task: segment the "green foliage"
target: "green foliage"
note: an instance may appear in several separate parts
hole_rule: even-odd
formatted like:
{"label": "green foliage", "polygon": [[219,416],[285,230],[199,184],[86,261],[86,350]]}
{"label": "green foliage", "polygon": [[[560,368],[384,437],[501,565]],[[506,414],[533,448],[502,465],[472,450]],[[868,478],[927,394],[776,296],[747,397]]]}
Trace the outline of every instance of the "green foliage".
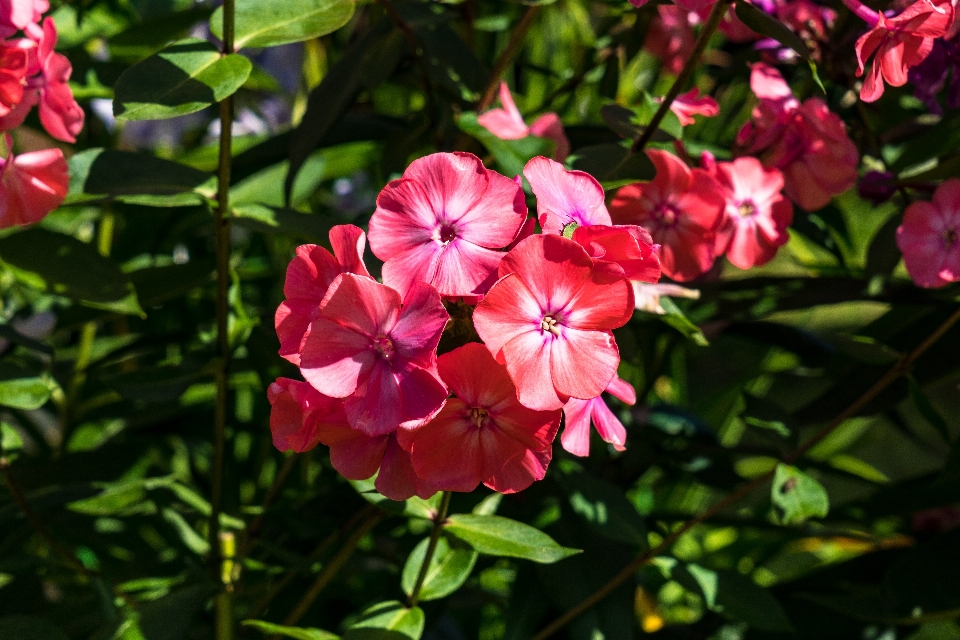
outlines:
{"label": "green foliage", "polygon": [[343,636],[344,640],[420,640],[424,630],[425,620],[423,611],[418,607],[408,608],[399,602],[389,601],[372,606],[363,612],[358,621],[351,625]]}
{"label": "green foliage", "polygon": [[[478,557],[478,552],[464,546],[452,546],[447,539],[441,537],[438,541],[419,593],[419,601],[433,600],[447,596],[459,589],[470,576]],[[408,596],[412,594],[429,544],[429,539],[424,539],[414,548],[403,567],[401,586]]]}
{"label": "green foliage", "polygon": [[251,627],[260,631],[264,634],[275,634],[280,636],[297,640],[338,640],[340,637],[335,634],[318,629],[299,628],[275,624],[258,620],[246,620],[241,624]]}
{"label": "green foliage", "polygon": [[771,492],[771,502],[782,510],[782,521],[786,524],[799,524],[813,517],[823,518],[829,513],[829,499],[826,490],[816,479],[794,467],[784,464],[777,464]]}
{"label": "green foliage", "polygon": [[448,518],[444,528],[445,532],[466,543],[473,549],[482,554],[507,557],[524,558],[535,562],[550,564],[579,553],[579,550],[566,548],[558,544],[549,536],[531,526],[501,516],[470,514],[456,514]]}
{"label": "green foliage", "polygon": [[[346,24],[354,13],[354,2],[350,0],[238,0],[236,10],[235,44],[237,48],[250,47],[268,47],[308,40],[331,33]],[[220,39],[223,35],[222,28],[223,21],[222,8],[218,8],[210,18],[211,32]]]}

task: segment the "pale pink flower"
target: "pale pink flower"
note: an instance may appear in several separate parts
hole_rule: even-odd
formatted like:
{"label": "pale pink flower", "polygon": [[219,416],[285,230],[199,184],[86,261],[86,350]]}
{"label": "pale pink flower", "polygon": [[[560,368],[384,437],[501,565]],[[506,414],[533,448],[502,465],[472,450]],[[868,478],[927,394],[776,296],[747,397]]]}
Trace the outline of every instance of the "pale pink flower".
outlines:
{"label": "pale pink flower", "polygon": [[[572,398],[565,404],[563,409],[565,424],[561,440],[563,448],[573,455],[582,456],[589,456],[590,442],[590,427],[592,423],[604,442],[611,444],[617,452],[625,450],[626,430],[621,421],[615,416],[601,396],[585,400]],[[615,376],[607,386],[606,391],[628,405],[636,404],[636,392],[630,384]]]}
{"label": "pale pink flower", "polygon": [[916,284],[926,288],[938,288],[960,280],[960,179],[953,178],[943,183],[934,193],[932,202],[921,201],[912,203],[905,211],[903,221],[897,232],[897,244],[903,255],[906,269]]}
{"label": "pale pink flower", "polygon": [[478,123],[502,140],[514,140],[521,139],[530,135],[551,140],[555,143],[553,158],[558,161],[563,162],[570,153],[570,144],[558,115],[554,113],[547,113],[536,119],[532,125],[527,126],[514,101],[506,82],[501,82],[499,92],[502,108],[489,110],[478,117]]}

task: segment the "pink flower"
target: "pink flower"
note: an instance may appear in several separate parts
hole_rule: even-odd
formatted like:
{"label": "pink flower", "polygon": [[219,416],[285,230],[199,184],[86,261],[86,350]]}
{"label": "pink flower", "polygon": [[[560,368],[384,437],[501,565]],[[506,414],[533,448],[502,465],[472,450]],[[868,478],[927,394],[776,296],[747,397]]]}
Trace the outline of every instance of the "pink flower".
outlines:
{"label": "pink flower", "polygon": [[281,345],[279,352],[281,356],[296,365],[300,364],[300,345],[310,323],[318,314],[320,304],[333,280],[342,273],[350,273],[370,277],[362,258],[365,245],[365,235],[361,229],[353,225],[337,225],[328,232],[334,254],[319,246],[310,244],[298,247],[294,258],[288,266],[284,286],[285,299],[275,313],[275,326]]}
{"label": "pink flower", "polygon": [[[574,455],[581,456],[589,456],[590,442],[590,426],[592,422],[603,440],[613,445],[614,449],[621,451],[625,450],[626,430],[622,423],[612,412],[602,398],[600,396],[586,400],[571,398],[564,406],[565,425],[561,440],[564,449]],[[630,384],[615,376],[605,390],[627,404],[632,405],[636,403],[636,392]]]}
{"label": "pink flower", "polygon": [[514,102],[508,86],[505,82],[501,82],[499,91],[502,108],[489,110],[478,117],[479,124],[487,129],[497,137],[504,140],[517,140],[531,135],[551,140],[556,144],[553,156],[557,161],[563,162],[570,153],[570,144],[558,115],[554,113],[548,113],[541,116],[531,125],[527,126]]}
{"label": "pink flower", "polygon": [[717,181],[726,200],[725,220],[718,232],[715,252],[717,256],[726,254],[731,263],[742,269],[764,264],[773,258],[779,248],[789,240],[787,229],[792,221],[793,211],[791,203],[781,194],[784,184],[783,176],[778,169],[765,169],[758,159],[750,157],[741,157],[732,162],[716,163],[712,155],[705,153],[701,165]]}
{"label": "pink flower", "polygon": [[894,17],[888,18],[881,12],[872,12],[859,2],[847,0],[848,4],[871,25],[871,29],[857,40],[856,46],[858,65],[857,76],[863,76],[867,59],[873,56],[872,66],[864,81],[860,95],[865,102],[873,102],[880,98],[884,91],[884,81],[891,86],[903,86],[908,81],[908,70],[919,64],[930,54],[935,39],[946,34],[953,23],[955,11],[951,0],[919,0]]}
{"label": "pink flower", "polygon": [[561,164],[538,155],[526,164],[523,172],[536,197],[539,222],[545,234],[561,234],[568,224],[575,223],[580,226],[599,225],[611,225],[611,219],[604,202],[604,190],[597,180],[587,173],[580,171],[567,171]]}
{"label": "pink flower", "polygon": [[331,464],[343,476],[352,480],[365,480],[379,471],[375,486],[380,493],[393,500],[405,500],[416,494],[426,499],[437,490],[415,475],[409,454],[399,447],[395,434],[370,437],[349,426],[342,400],[324,396],[307,383],[279,377],[268,389],[268,398],[272,406],[270,424],[274,445],[281,451],[292,450],[299,453],[312,449],[320,442],[330,447]]}
{"label": "pink flower", "polygon": [[635,225],[611,226],[594,225],[578,227],[571,238],[583,247],[595,261],[619,265],[627,279],[646,282],[656,282],[661,277],[661,268],[657,255],[658,245],[654,244],[650,234],[643,228]]}
{"label": "pink flower", "polygon": [[384,262],[383,282],[404,294],[422,280],[431,284],[446,298],[483,294],[495,281],[498,264],[504,253],[498,250],[512,243],[526,217],[527,211],[523,190],[513,181],[484,167],[477,157],[468,153],[435,153],[414,161],[399,180],[392,181],[379,193],[376,210],[369,223],[369,239],[372,252]]}
{"label": "pink flower", "polygon": [[434,419],[417,429],[399,432],[400,443],[410,451],[416,473],[443,490],[471,492],[481,483],[500,493],[513,493],[524,489],[544,477],[552,455],[552,443],[558,431],[561,414],[560,410],[536,411],[523,406],[517,399],[517,390],[505,367],[496,361],[487,348],[477,343],[470,343],[437,358],[441,377],[455,395]]}
{"label": "pink flower", "polygon": [[810,98],[801,104],[776,69],[763,63],[753,65],[751,87],[760,100],[752,115],[752,120],[743,127],[737,136],[737,145],[741,154],[757,155],[766,167],[779,169],[784,174],[786,195],[803,209],[813,211],[827,205],[832,197],[854,186],[858,173],[859,156],[856,146],[848,136],[843,121],[818,98]]}
{"label": "pink flower", "polygon": [[699,96],[699,89],[695,88],[687,92],[678,96],[670,106],[671,110],[676,115],[683,126],[689,125],[695,123],[694,115],[702,115],[706,117],[713,117],[719,114],[719,106],[716,100],[709,96]]}
{"label": "pink flower", "polygon": [[27,63],[28,59],[27,52],[15,46],[7,46],[0,43],[0,115],[6,115],[22,100],[24,91],[24,80],[27,70]]}
{"label": "pink flower", "polygon": [[1,0],[0,5],[0,37],[8,37],[20,30],[24,31],[30,38],[39,39],[42,35],[42,30],[38,23],[43,15],[50,7],[48,0]]}
{"label": "pink flower", "polygon": [[932,202],[915,202],[908,206],[904,214],[903,222],[897,231],[897,244],[903,254],[906,269],[916,284],[926,288],[937,288],[960,280],[960,179],[953,178],[943,183],[934,193]]}
{"label": "pink flower", "polygon": [[[689,11],[697,11],[709,7],[714,4],[717,0],[674,0],[674,4]],[[638,8],[644,6],[650,0],[629,0],[631,4]]]}
{"label": "pink flower", "polygon": [[660,60],[666,70],[673,75],[679,75],[687,59],[692,55],[695,43],[695,39],[692,27],[699,20],[699,16],[687,9],[672,5],[658,5],[658,15],[651,23],[645,44],[646,49]]}
{"label": "pink flower", "polygon": [[726,204],[719,186],[706,172],[700,169],[691,169],[677,157],[665,151],[651,150],[646,152],[658,170],[655,179],[649,183],[629,185],[620,189],[611,205],[612,218],[619,224],[637,224],[649,230],[654,241],[660,244],[659,258],[664,274],[675,280],[689,281],[709,270],[713,263],[716,232],[722,223]]}
{"label": "pink flower", "polygon": [[519,243],[502,261],[499,270],[501,278],[477,307],[473,319],[478,334],[498,361],[504,363],[516,387],[521,405],[541,411],[560,409],[570,397],[587,399],[599,395],[614,376],[619,362],[619,353],[611,330],[625,324],[631,318],[634,303],[632,289],[620,269],[593,260],[578,243],[556,235],[534,235]]}
{"label": "pink flower", "polygon": [[411,427],[431,418],[442,406],[448,391],[436,375],[436,349],[448,316],[435,289],[422,281],[413,285],[402,299],[398,292],[367,277],[347,273],[338,276],[330,286],[317,315],[311,323],[301,348],[301,371],[307,381],[323,394],[344,399],[349,425],[369,436],[385,435],[400,427]]}
{"label": "pink flower", "polygon": [[[13,156],[12,152],[6,159],[0,159],[0,228],[36,223],[44,218],[49,212],[58,207],[67,195],[69,182],[68,167],[62,151],[58,149],[52,148]],[[12,148],[12,142],[7,134],[7,149]]]}
{"label": "pink flower", "polygon": [[57,39],[57,31],[52,19],[48,18],[43,22],[42,35],[37,43],[30,40],[20,40],[20,46],[26,50],[28,57],[27,80],[22,100],[7,114],[0,118],[0,129],[9,130],[20,126],[34,105],[39,105],[39,114],[42,125],[53,138],[68,142],[76,142],[76,136],[82,128],[85,116],[83,110],[76,102],[68,83],[73,68],[66,57],[54,51]]}

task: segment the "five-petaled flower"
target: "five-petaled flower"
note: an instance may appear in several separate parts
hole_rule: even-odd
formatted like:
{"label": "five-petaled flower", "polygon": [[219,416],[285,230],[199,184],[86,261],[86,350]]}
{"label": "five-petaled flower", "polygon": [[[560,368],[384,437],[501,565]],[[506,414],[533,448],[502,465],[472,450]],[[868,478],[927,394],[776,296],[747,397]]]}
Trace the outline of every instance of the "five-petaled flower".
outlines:
{"label": "five-petaled flower", "polygon": [[960,280],[960,179],[953,178],[940,185],[934,193],[932,202],[921,201],[912,203],[905,211],[902,224],[897,230],[897,244],[903,255],[906,268],[913,280],[921,287],[930,288],[941,287]]}
{"label": "five-petaled flower", "polygon": [[564,131],[562,123],[556,113],[546,113],[535,120],[532,125],[527,126],[513,99],[508,86],[505,82],[501,82],[499,92],[502,108],[489,110],[478,117],[478,123],[499,138],[505,140],[516,140],[531,136],[540,137],[553,141],[555,146],[553,155],[554,159],[563,162],[570,153],[570,143]]}

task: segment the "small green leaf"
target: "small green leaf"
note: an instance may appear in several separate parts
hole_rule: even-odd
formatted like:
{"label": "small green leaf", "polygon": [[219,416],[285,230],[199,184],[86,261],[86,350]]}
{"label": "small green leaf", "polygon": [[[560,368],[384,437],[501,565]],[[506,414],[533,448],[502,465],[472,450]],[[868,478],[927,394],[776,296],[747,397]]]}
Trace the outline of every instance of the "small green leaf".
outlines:
{"label": "small green leaf", "polygon": [[167,119],[199,111],[235,93],[251,74],[252,65],[246,57],[236,54],[223,56],[213,44],[205,40],[191,38],[172,44],[129,68],[120,75],[114,90],[114,113],[119,121]]}
{"label": "small green leaf", "polygon": [[300,628],[280,625],[258,620],[244,620],[241,624],[258,630],[266,634],[275,634],[297,640],[340,640],[338,635],[319,629],[313,628]]}
{"label": "small green leaf", "polygon": [[396,601],[389,601],[372,606],[361,615],[360,619],[351,626],[343,636],[343,640],[419,640],[423,632],[425,621],[424,613],[419,607],[407,608],[401,603]]}
{"label": "small green leaf", "polygon": [[736,15],[745,25],[758,34],[771,38],[793,50],[806,60],[810,60],[810,52],[802,38],[777,19],[754,6],[748,2],[736,2],[735,7]]}
{"label": "small green leaf", "polygon": [[584,171],[592,175],[602,184],[605,189],[610,189],[638,182],[654,179],[656,171],[654,166],[647,155],[643,153],[635,154],[629,149],[619,144],[607,143],[578,149],[573,162],[573,169]]}
{"label": "small green leaf", "polygon": [[688,339],[698,346],[709,346],[709,343],[700,328],[686,317],[686,316],[669,297],[660,297],[660,304],[666,313],[659,317],[666,323],[679,331]]}
{"label": "small green leaf", "polygon": [[783,511],[782,522],[786,524],[799,524],[812,517],[825,517],[829,510],[829,497],[823,486],[815,479],[794,467],[782,463],[777,466],[771,492],[771,501]]}
{"label": "small green leaf", "polygon": [[[331,33],[346,24],[353,15],[355,4],[354,0],[238,0],[236,4],[235,25],[235,49],[247,47],[270,47],[313,39]],[[219,7],[210,18],[211,33],[222,40],[223,12]]]}
{"label": "small green leaf", "polygon": [[0,423],[0,453],[8,453],[16,451],[22,448],[22,439],[19,432],[6,422]]}
{"label": "small green leaf", "polygon": [[[456,591],[469,578],[479,554],[470,548],[452,547],[446,538],[440,537],[426,574],[419,596],[420,601],[426,601],[442,598]],[[412,594],[429,542],[429,538],[421,541],[410,554],[403,568],[401,586],[407,595]]]}
{"label": "small green leaf", "polygon": [[445,528],[445,532],[467,543],[477,552],[489,555],[522,558],[545,564],[554,563],[581,551],[564,547],[555,542],[550,536],[533,527],[504,517],[469,514],[457,514],[449,517]]}

